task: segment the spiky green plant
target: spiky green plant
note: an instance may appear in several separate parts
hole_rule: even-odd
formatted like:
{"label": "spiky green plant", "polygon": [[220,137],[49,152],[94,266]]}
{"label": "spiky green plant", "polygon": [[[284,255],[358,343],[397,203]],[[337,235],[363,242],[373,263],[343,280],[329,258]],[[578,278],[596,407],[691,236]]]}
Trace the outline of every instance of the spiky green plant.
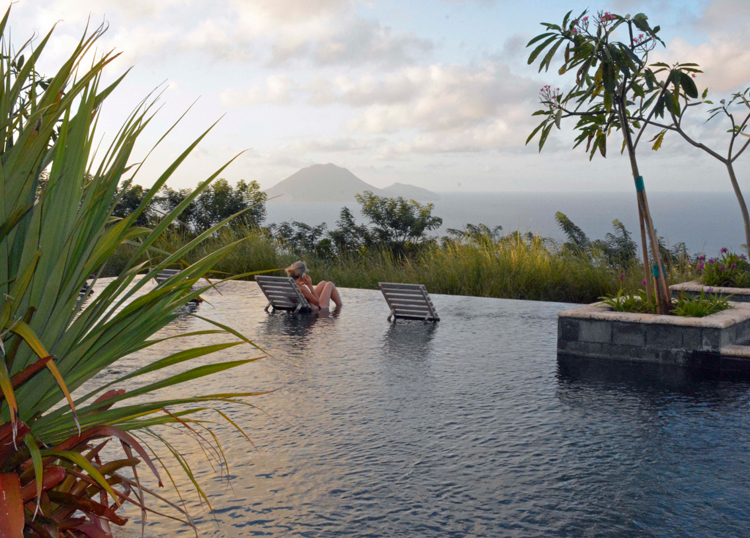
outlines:
{"label": "spiky green plant", "polygon": [[[238,345],[253,344],[232,329],[215,323],[215,329],[184,334],[228,333],[235,341],[192,349],[170,355],[82,395],[77,389],[120,358],[160,342],[152,336],[178,316],[176,310],[205,291],[196,283],[234,246],[230,243],[204,256],[164,283],[154,285],[154,275],[177,262],[228,221],[217,224],[151,266],[138,263],[185,207],[224,169],[218,170],[152,230],[134,225],[152,194],[128,218],[112,218],[118,183],[130,181],[140,168],[129,163],[133,146],[153,115],[147,100],[128,118],[108,149],[94,158],[92,154],[99,108],[121,81],[100,89],[102,71],[116,56],[109,52],[89,62],[102,28],[86,34],[54,77],[41,79],[34,69],[52,33],[45,36],[33,51],[14,53],[5,36],[0,47],[0,370],[0,536],[110,536],[109,523],[124,524],[116,509],[126,501],[148,510],[137,470],[141,460],[159,477],[158,470],[138,436],[156,425],[175,423],[193,432],[193,413],[211,406],[211,402],[235,402],[254,393],[202,395],[177,399],[141,398],[159,389],[231,369],[256,359],[222,361],[191,368],[132,390],[129,385],[134,378]],[[115,250],[127,243],[133,246],[131,257],[101,292],[87,299],[79,293],[91,274],[98,275]],[[207,133],[203,133],[156,181],[150,192],[155,194]],[[120,459],[105,461],[101,451],[107,440],[119,441],[123,451]],[[9,15],[7,11],[0,25],[4,36]],[[133,470],[130,478],[121,472],[125,467]],[[180,466],[185,463],[175,451]]]}

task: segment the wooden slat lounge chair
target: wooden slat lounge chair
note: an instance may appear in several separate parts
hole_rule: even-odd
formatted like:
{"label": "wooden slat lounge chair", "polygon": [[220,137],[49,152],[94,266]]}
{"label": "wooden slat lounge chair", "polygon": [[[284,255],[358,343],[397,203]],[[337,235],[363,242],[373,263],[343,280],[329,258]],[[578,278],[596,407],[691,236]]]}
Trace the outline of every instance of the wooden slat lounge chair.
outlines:
{"label": "wooden slat lounge chair", "polygon": [[172,277],[181,271],[177,269],[164,269],[160,272],[159,272],[155,278],[157,284],[160,284]]}
{"label": "wooden slat lounge chair", "polygon": [[267,312],[269,308],[293,311],[295,314],[300,312],[313,310],[292,277],[280,277],[260,275],[256,275],[255,280],[270,303],[263,309]]}
{"label": "wooden slat lounge chair", "polygon": [[420,319],[426,321],[438,322],[440,319],[434,306],[424,285],[418,284],[407,284],[385,283],[380,282],[379,286],[391,311],[388,320],[395,322],[397,318],[412,319]]}

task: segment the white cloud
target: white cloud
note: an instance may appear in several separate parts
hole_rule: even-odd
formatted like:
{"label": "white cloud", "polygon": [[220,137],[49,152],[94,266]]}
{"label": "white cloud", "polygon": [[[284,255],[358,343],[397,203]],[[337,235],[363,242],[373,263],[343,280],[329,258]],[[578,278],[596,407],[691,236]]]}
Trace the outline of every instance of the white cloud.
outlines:
{"label": "white cloud", "polygon": [[706,37],[704,42],[695,44],[681,38],[674,38],[667,45],[666,51],[657,50],[653,58],[669,62],[697,62],[705,73],[696,80],[700,88],[707,87],[713,92],[725,93],[740,90],[750,86],[750,51],[743,45],[750,33],[750,3],[746,0],[713,0],[707,4],[700,17],[692,23],[693,29]]}
{"label": "white cloud", "polygon": [[271,75],[266,80],[263,86],[256,85],[245,91],[239,91],[232,89],[225,90],[220,93],[220,100],[222,105],[229,108],[242,108],[267,103],[283,105],[291,104],[292,100],[292,92],[296,86],[293,80],[287,75]]}
{"label": "white cloud", "polygon": [[453,65],[446,66],[439,64],[421,68],[409,68],[380,82],[366,77],[355,83],[341,79],[336,80],[343,101],[353,106],[368,107],[348,123],[349,130],[375,133],[383,133],[401,129],[416,129],[424,131],[455,131],[479,125],[488,126],[500,118],[507,122],[523,121],[526,125],[537,95],[537,82],[511,74],[507,66],[493,62],[475,66]]}

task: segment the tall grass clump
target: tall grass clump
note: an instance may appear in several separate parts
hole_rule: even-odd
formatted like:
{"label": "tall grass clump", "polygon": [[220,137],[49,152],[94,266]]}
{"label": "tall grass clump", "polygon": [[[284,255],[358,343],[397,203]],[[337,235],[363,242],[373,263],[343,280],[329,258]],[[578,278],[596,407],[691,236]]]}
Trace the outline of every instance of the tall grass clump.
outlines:
{"label": "tall grass clump", "polygon": [[517,236],[497,243],[448,243],[445,247],[429,249],[419,257],[415,267],[418,276],[430,289],[451,294],[536,300],[575,302],[586,302],[599,296],[601,291],[611,289],[615,284],[614,271],[606,266],[594,263],[590,257],[573,253],[558,251],[552,246],[538,237],[526,240]]}
{"label": "tall grass clump", "polygon": [[[100,109],[122,79],[105,88],[100,87],[103,69],[116,57],[112,54],[97,55],[94,48],[103,28],[83,37],[54,76],[41,78],[34,69],[50,38],[48,33],[32,51],[25,47],[14,53],[5,34],[10,9],[0,23],[0,207],[0,537],[110,537],[112,525],[126,524],[118,509],[127,502],[139,508],[145,516],[151,491],[141,484],[139,470],[152,473],[161,485],[162,474],[147,449],[155,443],[165,445],[186,473],[201,498],[211,505],[187,464],[160,429],[165,423],[194,434],[199,428],[201,443],[226,464],[218,439],[206,428],[205,413],[216,412],[216,419],[232,421],[214,404],[241,404],[254,392],[184,395],[166,400],[155,391],[232,369],[257,359],[204,361],[205,355],[252,343],[231,328],[216,323],[214,329],[182,334],[175,338],[219,333],[229,338],[223,343],[184,350],[120,375],[110,384],[96,383],[97,375],[124,357],[165,340],[154,335],[179,316],[177,311],[207,288],[192,289],[237,243],[229,241],[192,260],[189,254],[231,220],[225,220],[149,264],[146,260],[176,221],[191,198],[164,217],[152,230],[135,224],[149,202],[207,133],[200,136],[157,179],[151,192],[134,212],[123,218],[112,217],[119,182],[132,180],[140,168],[130,164],[132,148],[151,119],[151,103],[145,101],[125,122],[109,147],[100,148],[93,158]],[[101,292],[87,299],[80,291],[91,274],[98,275],[117,252],[119,266]],[[181,273],[158,285],[153,277],[165,267],[190,259]],[[192,524],[184,509],[171,504],[173,517]],[[222,168],[200,185],[191,196],[196,196],[220,174]],[[162,369],[179,365],[180,372],[165,374]],[[200,366],[191,366],[192,359],[201,359]]]}
{"label": "tall grass clump", "polygon": [[[423,283],[434,293],[563,302],[589,303],[614,294],[621,288],[634,291],[643,287],[642,269],[635,258],[624,264],[612,263],[611,254],[596,247],[583,250],[528,234],[514,234],[497,238],[480,237],[463,241],[447,240],[443,244],[433,241],[417,249],[410,255],[394,254],[390,248],[374,247],[358,253],[345,252],[335,256],[322,256],[314,252],[292,252],[265,230],[238,226],[223,229],[204,242],[198,251],[203,256],[231,242],[240,241],[234,249],[215,266],[216,275],[235,275],[250,272],[268,271],[289,265],[296,259],[304,259],[315,279],[334,281],[339,287],[377,289],[380,282]],[[673,256],[665,266],[666,274],[675,281],[691,280],[696,274],[696,265],[686,256]],[[170,252],[186,242],[190,236],[172,233],[166,235],[159,248]]]}
{"label": "tall grass clump", "polygon": [[[305,257],[312,274],[323,280],[331,280],[341,287],[376,289],[379,282],[423,283],[434,293],[563,302],[586,303],[597,301],[602,296],[615,294],[622,287],[633,290],[642,286],[642,271],[636,260],[624,266],[611,266],[604,253],[571,251],[549,240],[515,234],[496,241],[449,241],[442,245],[435,243],[425,247],[411,258],[396,256],[386,249],[374,249],[363,256],[349,255],[324,260],[313,256]],[[666,266],[669,276],[677,280],[690,280],[695,273],[694,267],[688,262]]]}

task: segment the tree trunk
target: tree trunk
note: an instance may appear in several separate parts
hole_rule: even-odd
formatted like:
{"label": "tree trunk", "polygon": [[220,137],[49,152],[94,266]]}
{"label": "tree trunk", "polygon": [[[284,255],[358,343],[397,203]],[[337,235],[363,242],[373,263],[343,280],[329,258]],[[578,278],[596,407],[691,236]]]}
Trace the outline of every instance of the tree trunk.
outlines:
{"label": "tree trunk", "polygon": [[750,215],[748,212],[747,206],[739,186],[737,180],[734,170],[732,161],[725,162],[726,163],[731,183],[740,206],[744,225],[745,237],[745,249],[750,255]]}
{"label": "tree trunk", "polygon": [[647,297],[647,301],[650,303],[652,299],[652,284],[653,280],[650,274],[649,267],[648,245],[644,221],[644,216],[642,206],[640,202],[640,198],[638,198],[638,205],[639,223],[640,227],[643,258],[644,281],[645,283]]}
{"label": "tree trunk", "polygon": [[[652,256],[655,264],[657,284],[655,292],[658,313],[667,314],[671,309],[671,299],[658,248],[658,240],[656,236],[649,208],[644,185],[638,169],[633,143],[625,111],[624,103],[620,102],[617,106],[623,134],[627,148],[633,176],[636,186],[639,208],[643,215],[646,231],[649,237]],[[644,263],[648,264],[648,259],[644,259]]]}

